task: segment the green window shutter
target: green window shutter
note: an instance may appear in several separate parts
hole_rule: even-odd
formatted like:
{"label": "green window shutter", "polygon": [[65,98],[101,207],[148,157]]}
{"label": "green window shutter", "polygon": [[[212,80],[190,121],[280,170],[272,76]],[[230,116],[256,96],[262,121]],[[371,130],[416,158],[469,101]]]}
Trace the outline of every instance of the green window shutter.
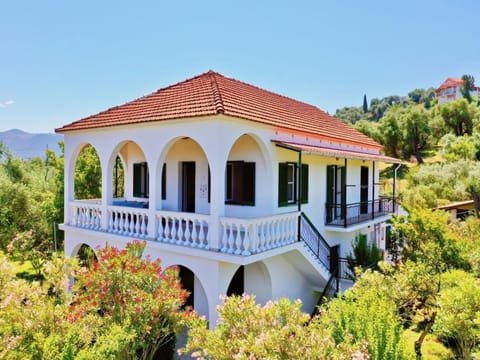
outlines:
{"label": "green window shutter", "polygon": [[288,164],[286,163],[279,163],[279,168],[278,189],[278,205],[279,207],[288,206],[288,189],[287,185],[288,179]]}
{"label": "green window shutter", "polygon": [[142,164],[140,163],[134,163],[133,166],[133,196],[136,197],[141,197],[142,195]]}
{"label": "green window shutter", "polygon": [[166,200],[167,195],[166,188],[166,180],[167,176],[166,171],[166,163],[164,163],[162,168],[161,187],[162,195],[161,193],[161,198],[162,200]]}
{"label": "green window shutter", "polygon": [[302,164],[301,175],[301,194],[302,198],[301,199],[301,203],[304,204],[308,203],[308,194],[309,182],[308,184],[309,175],[308,171],[309,169],[307,164]]}
{"label": "green window shutter", "polygon": [[255,204],[255,162],[245,162],[243,165],[243,199],[242,204],[247,205],[254,206]]}

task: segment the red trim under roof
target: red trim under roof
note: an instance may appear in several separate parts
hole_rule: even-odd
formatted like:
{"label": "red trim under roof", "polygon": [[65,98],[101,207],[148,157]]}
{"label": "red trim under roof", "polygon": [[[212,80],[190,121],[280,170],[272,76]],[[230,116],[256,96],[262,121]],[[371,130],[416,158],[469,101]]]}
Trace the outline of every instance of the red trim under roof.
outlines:
{"label": "red trim under roof", "polygon": [[391,157],[380,154],[373,154],[355,151],[334,149],[318,146],[279,141],[275,140],[271,140],[272,142],[277,144],[282,147],[288,148],[293,150],[300,151],[304,154],[313,154],[330,157],[336,157],[357,159],[364,160],[373,160],[387,163],[391,163],[402,164],[401,160]]}
{"label": "red trim under roof", "polygon": [[298,101],[219,74],[214,71],[210,71],[179,83],[160,89],[153,93],[127,103],[71,123],[57,129],[56,132],[63,133],[72,131],[102,128],[116,126],[137,124],[186,118],[193,119],[208,116],[213,116],[221,114],[265,124],[279,128],[333,138],[340,142],[344,141],[373,148],[382,148],[379,144],[370,138],[315,106]]}

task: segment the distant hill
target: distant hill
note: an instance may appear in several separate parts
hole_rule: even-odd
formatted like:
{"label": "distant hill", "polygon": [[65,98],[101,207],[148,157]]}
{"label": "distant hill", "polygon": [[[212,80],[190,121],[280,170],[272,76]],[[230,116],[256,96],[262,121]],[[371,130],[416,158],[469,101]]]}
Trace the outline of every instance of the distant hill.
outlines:
{"label": "distant hill", "polygon": [[4,132],[0,132],[0,141],[11,151],[13,155],[26,159],[37,157],[44,158],[47,145],[49,149],[53,150],[59,155],[61,151],[58,145],[59,141],[63,140],[63,135],[48,133],[41,134],[29,133],[17,129],[13,129]]}

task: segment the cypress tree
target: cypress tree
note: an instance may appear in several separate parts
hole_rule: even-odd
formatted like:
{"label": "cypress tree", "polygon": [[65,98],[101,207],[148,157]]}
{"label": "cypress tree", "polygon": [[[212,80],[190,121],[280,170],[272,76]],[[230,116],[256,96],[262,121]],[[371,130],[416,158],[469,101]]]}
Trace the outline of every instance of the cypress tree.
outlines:
{"label": "cypress tree", "polygon": [[367,113],[368,111],[368,106],[366,94],[364,94],[363,103],[363,109],[364,113]]}

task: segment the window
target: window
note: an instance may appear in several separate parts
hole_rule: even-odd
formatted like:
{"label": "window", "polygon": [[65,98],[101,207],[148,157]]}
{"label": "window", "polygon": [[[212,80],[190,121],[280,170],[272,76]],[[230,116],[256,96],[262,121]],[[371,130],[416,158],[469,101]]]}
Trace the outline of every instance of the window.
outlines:
{"label": "window", "polygon": [[161,198],[162,200],[166,200],[167,196],[166,187],[166,163],[164,163],[162,167],[161,186]]}
{"label": "window", "polygon": [[327,186],[326,193],[327,223],[329,223],[336,219],[344,219],[345,215],[346,197],[346,174],[345,167],[336,165],[329,165],[327,168]]}
{"label": "window", "polygon": [[146,162],[140,163],[133,163],[133,197],[148,198],[149,194],[149,177],[148,166]]}
{"label": "window", "polygon": [[279,163],[279,183],[278,190],[279,188],[278,201],[280,207],[298,203],[297,202],[299,190],[301,190],[301,203],[308,203],[308,164],[302,164],[301,173],[301,189],[299,189],[297,169],[298,168],[296,163],[286,163]]}
{"label": "window", "polygon": [[225,178],[226,183],[225,186],[225,203],[230,204],[246,205],[255,206],[255,162],[233,161],[227,162]]}

